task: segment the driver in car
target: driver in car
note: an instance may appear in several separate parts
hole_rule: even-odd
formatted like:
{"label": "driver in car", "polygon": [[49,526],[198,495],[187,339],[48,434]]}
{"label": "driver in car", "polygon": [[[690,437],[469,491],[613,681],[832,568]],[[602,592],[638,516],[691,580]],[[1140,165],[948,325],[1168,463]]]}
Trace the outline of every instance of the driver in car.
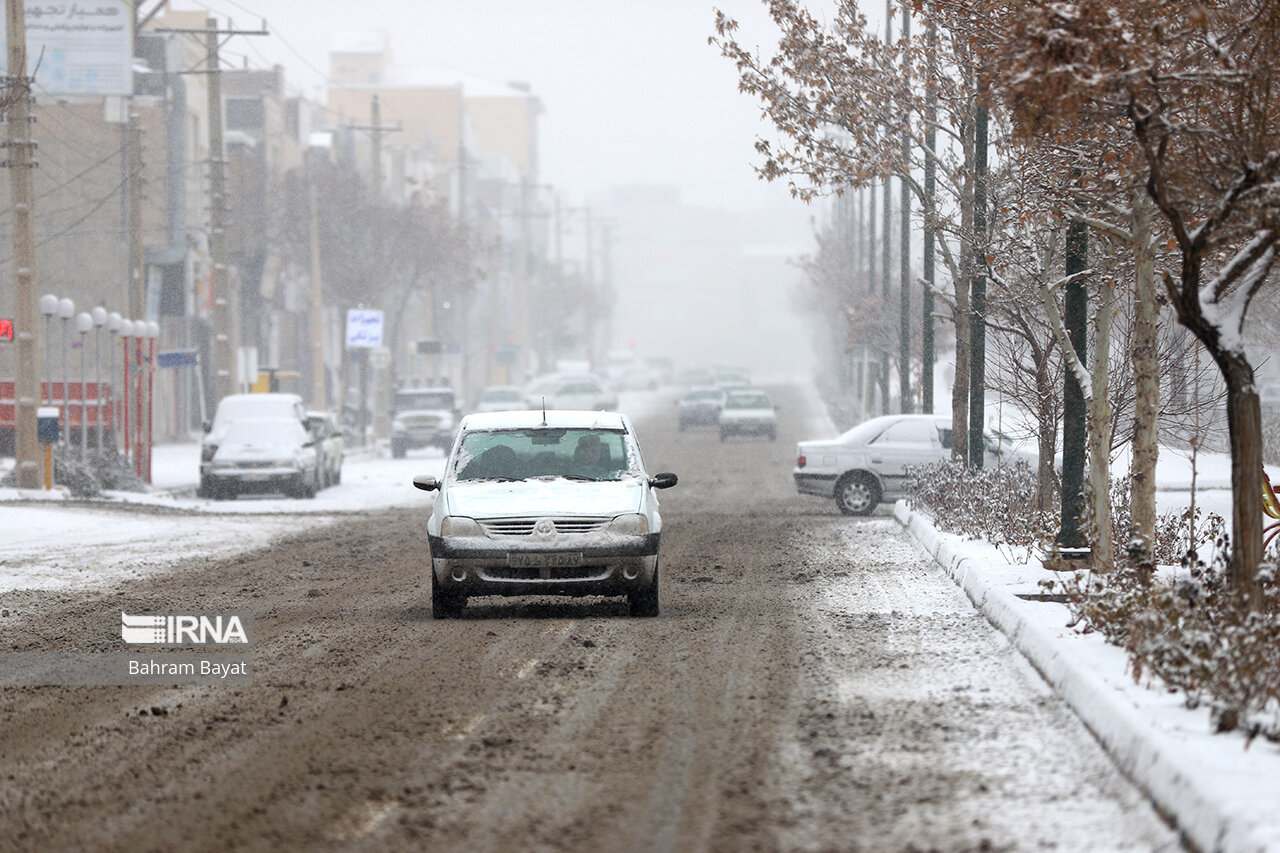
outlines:
{"label": "driver in car", "polygon": [[589,433],[579,438],[575,449],[571,471],[573,475],[588,477],[596,479],[606,476],[612,472],[608,456],[607,449],[598,435]]}

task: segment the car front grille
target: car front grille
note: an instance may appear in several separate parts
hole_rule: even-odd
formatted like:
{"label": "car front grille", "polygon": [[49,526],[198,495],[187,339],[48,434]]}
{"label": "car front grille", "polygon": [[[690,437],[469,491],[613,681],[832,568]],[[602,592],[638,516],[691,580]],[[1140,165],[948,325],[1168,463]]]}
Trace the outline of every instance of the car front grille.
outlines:
{"label": "car front grille", "polygon": [[519,567],[487,567],[480,570],[483,577],[487,579],[513,581],[565,581],[601,579],[607,575],[607,568],[602,566],[580,566],[576,567],[558,567],[542,569]]}
{"label": "car front grille", "polygon": [[549,521],[555,528],[548,533],[588,533],[600,530],[611,521],[612,517],[563,517],[559,518],[513,518],[479,519],[479,524],[488,536],[530,536],[534,534],[540,521]]}

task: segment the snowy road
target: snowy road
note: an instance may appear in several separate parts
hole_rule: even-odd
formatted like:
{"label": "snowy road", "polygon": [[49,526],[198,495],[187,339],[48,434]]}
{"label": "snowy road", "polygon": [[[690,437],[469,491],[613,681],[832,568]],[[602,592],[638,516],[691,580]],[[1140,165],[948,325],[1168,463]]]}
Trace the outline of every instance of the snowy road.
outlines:
{"label": "snowy road", "polygon": [[675,432],[675,406],[657,405],[637,421],[649,468],[679,472],[681,484],[663,495],[662,617],[630,620],[622,600],[479,600],[458,620],[432,621],[423,569],[422,511],[395,507],[352,514],[295,516],[300,535],[242,555],[195,554],[146,579],[50,595],[23,593],[4,624],[3,650],[118,651],[118,610],[236,609],[254,612],[255,683],[246,688],[4,688],[0,695],[0,838],[27,850],[63,848],[557,850],[1174,850],[1178,840],[1119,773],[1073,715],[883,510],[871,520],[846,520],[827,502],[795,496],[789,477],[793,442],[810,436],[815,415],[803,394],[779,387],[780,441],[720,441],[712,431]]}

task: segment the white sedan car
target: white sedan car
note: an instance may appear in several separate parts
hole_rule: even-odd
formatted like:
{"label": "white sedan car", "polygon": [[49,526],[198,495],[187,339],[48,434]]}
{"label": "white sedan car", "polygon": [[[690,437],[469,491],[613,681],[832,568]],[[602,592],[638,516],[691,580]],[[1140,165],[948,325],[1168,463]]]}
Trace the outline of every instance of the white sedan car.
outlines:
{"label": "white sedan car", "polygon": [[[903,497],[908,467],[939,462],[951,458],[952,422],[950,415],[902,414],[873,418],[858,425],[835,439],[800,442],[797,446],[797,459],[793,474],[798,493],[834,499],[841,512],[851,515],[868,515],[880,502],[891,502]],[[985,466],[1024,460],[1034,466],[1036,457],[987,435]]]}
{"label": "white sedan car", "polygon": [[626,595],[632,616],[658,615],[658,556],[662,525],[656,491],[676,485],[675,473],[647,474],[631,423],[625,415],[609,412],[549,410],[474,414],[463,419],[442,479],[421,475],[412,480],[418,489],[439,492],[426,526],[431,559],[432,609],[435,619],[456,615],[471,595]]}

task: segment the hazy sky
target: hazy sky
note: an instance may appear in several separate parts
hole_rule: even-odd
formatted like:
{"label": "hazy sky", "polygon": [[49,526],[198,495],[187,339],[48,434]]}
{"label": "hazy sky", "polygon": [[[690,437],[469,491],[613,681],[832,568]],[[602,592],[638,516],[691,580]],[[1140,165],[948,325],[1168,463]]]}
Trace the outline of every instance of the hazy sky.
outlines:
{"label": "hazy sky", "polygon": [[321,98],[332,32],[347,29],[386,29],[391,35],[394,64],[406,68],[447,68],[495,82],[526,81],[543,101],[546,112],[541,120],[542,181],[556,186],[570,203],[582,202],[589,194],[630,183],[666,183],[678,186],[686,203],[739,211],[769,207],[798,208],[783,185],[762,183],[753,173],[754,141],[764,128],[755,101],[737,92],[735,68],[705,41],[712,33],[717,6],[743,22],[744,41],[773,45],[772,28],[761,0],[359,0],[173,0],[174,9],[204,8],[242,28],[256,28],[264,17],[272,36],[232,39],[222,54],[238,65],[246,55],[252,67],[284,64],[292,92]]}

